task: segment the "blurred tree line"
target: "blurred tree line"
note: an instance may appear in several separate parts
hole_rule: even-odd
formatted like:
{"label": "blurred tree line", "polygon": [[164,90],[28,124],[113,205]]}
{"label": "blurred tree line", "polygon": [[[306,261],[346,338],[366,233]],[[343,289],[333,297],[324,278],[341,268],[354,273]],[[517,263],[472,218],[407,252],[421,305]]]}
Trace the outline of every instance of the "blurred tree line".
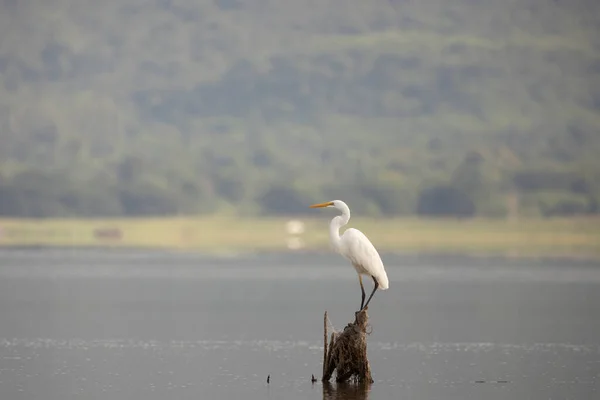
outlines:
{"label": "blurred tree line", "polygon": [[302,214],[311,202],[339,198],[348,201],[354,212],[371,215],[504,216],[515,214],[548,216],[597,213],[600,194],[600,23],[600,3],[582,0],[548,3],[541,0],[510,1],[428,0],[422,2],[338,0],[303,6],[298,2],[224,0],[199,2],[183,0],[81,2],[81,7],[70,7],[67,0],[2,3],[0,9],[0,215],[35,217],[68,216],[168,215],[238,211],[245,214]]}

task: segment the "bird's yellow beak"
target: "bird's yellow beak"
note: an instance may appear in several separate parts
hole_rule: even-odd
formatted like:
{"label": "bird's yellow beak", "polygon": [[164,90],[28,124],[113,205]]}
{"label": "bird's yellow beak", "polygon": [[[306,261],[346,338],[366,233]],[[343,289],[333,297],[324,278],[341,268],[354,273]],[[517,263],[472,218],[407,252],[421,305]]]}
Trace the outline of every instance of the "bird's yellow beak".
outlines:
{"label": "bird's yellow beak", "polygon": [[330,206],[334,204],[334,203],[330,201],[331,202],[327,202],[315,204],[308,206],[311,208],[321,208]]}

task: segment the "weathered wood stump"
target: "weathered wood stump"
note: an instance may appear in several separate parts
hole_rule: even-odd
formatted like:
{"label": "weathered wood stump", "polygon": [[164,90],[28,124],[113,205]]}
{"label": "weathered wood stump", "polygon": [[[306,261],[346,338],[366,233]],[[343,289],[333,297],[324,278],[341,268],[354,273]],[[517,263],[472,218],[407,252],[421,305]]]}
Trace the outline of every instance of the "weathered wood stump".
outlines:
{"label": "weathered wood stump", "polygon": [[336,377],[336,382],[340,383],[344,382],[365,383],[369,384],[373,383],[370,366],[367,356],[367,338],[368,318],[367,309],[355,313],[355,320],[347,325],[342,332],[332,332],[330,343],[327,342],[328,335],[327,324],[327,312],[325,312],[324,321],[324,349],[323,372],[322,381],[328,383],[335,371]]}

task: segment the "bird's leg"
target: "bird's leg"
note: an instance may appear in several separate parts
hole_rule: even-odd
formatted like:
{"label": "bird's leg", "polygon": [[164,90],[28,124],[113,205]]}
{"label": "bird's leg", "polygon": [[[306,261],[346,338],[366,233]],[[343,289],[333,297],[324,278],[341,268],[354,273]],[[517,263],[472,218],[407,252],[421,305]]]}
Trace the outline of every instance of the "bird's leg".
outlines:
{"label": "bird's leg", "polygon": [[373,279],[374,283],[374,287],[372,292],[363,308],[361,310],[367,307],[376,290],[377,290],[379,285],[376,279],[374,277]]}
{"label": "bird's leg", "polygon": [[365,292],[363,284],[362,277],[360,274],[358,274],[359,280],[360,285],[362,294],[361,305],[360,311],[361,310],[363,309],[363,305],[365,300]]}

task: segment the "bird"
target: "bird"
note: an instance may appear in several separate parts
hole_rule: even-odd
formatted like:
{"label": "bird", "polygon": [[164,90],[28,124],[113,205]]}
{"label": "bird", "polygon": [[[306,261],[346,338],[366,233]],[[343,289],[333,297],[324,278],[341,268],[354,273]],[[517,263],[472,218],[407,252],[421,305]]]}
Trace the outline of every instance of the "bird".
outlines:
{"label": "bird", "polygon": [[[386,290],[389,288],[389,280],[382,260],[378,252],[367,236],[357,229],[353,228],[349,228],[340,236],[339,229],[348,224],[350,217],[350,210],[347,204],[341,200],[334,200],[326,202],[310,205],[309,208],[319,208],[334,207],[343,214],[334,217],[330,222],[329,231],[329,236],[331,244],[334,250],[350,261],[350,262],[357,272],[362,294],[361,305],[360,311],[363,311],[368,305],[377,289]],[[365,304],[365,292],[362,277],[364,275],[369,276],[373,279],[374,288]]]}

